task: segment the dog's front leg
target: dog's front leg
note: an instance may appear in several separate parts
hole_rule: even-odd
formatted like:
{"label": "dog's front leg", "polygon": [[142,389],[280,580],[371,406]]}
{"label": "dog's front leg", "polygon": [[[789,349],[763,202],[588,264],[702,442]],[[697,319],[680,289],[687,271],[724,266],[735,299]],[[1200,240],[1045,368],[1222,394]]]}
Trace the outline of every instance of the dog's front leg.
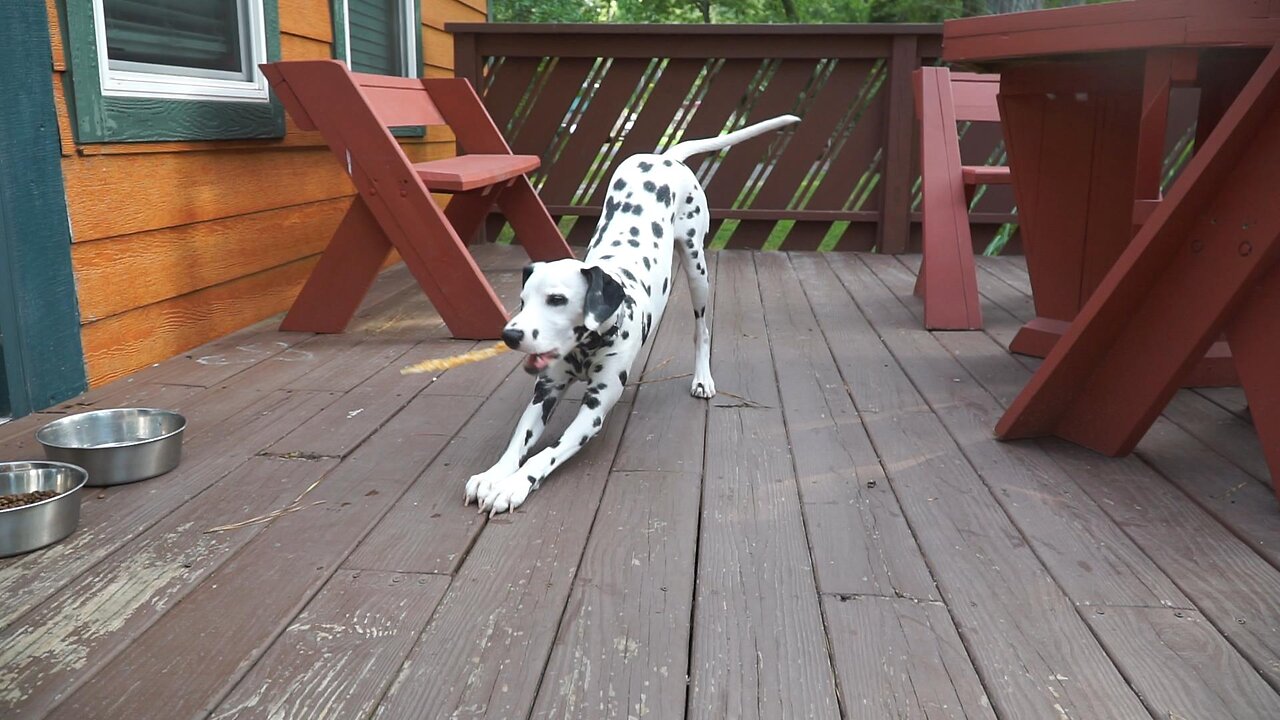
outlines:
{"label": "dog's front leg", "polygon": [[549,372],[538,377],[531,402],[522,415],[507,447],[500,459],[487,471],[474,475],[467,481],[464,496],[464,504],[468,504],[479,497],[487,497],[493,484],[517,472],[529,450],[543,434],[546,424],[570,380],[564,373]]}
{"label": "dog's front leg", "polygon": [[622,394],[623,386],[620,382],[593,384],[584,396],[580,410],[559,440],[535,455],[526,462],[514,473],[489,485],[488,492],[480,492],[479,499],[481,509],[489,509],[491,516],[501,512],[515,510],[552,470],[561,465],[575,454],[592,438],[600,432],[605,418]]}

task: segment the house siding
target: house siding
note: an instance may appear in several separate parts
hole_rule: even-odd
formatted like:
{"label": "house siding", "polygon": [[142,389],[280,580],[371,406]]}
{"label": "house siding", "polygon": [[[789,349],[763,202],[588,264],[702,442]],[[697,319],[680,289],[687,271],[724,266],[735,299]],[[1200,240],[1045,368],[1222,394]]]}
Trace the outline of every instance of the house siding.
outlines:
{"label": "house siding", "polygon": [[[286,118],[287,134],[282,140],[89,144],[76,146],[67,104],[65,48],[53,0],[48,0],[53,56],[53,80],[63,158],[62,163],[72,234],[72,259],[80,306],[85,365],[91,387],[100,385],[287,309],[350,203],[354,192],[350,181],[316,133],[300,131]],[[329,0],[278,0],[283,60],[331,58],[332,30]],[[485,21],[484,0],[422,0],[424,77],[453,76],[453,39],[442,29],[447,21]],[[418,162],[453,155],[452,135],[444,128],[431,128],[425,138],[403,139],[408,155]]]}

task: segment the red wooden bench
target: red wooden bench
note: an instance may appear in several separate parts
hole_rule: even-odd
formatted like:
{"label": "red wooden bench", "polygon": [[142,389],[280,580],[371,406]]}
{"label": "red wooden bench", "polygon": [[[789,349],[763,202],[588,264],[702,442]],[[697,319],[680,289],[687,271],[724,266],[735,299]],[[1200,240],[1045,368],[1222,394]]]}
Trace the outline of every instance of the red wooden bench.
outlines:
{"label": "red wooden bench", "polygon": [[[455,337],[473,339],[497,338],[507,319],[506,311],[465,246],[495,205],[507,218],[532,259],[549,260],[572,257],[570,249],[525,175],[539,166],[538,157],[513,154],[466,79],[416,79],[352,73],[335,60],[277,62],[261,67],[291,117],[302,130],[317,130],[355,183],[358,195],[283,322],[282,331],[342,332],[394,247]],[[388,128],[442,125],[451,127],[463,156],[415,164],[410,160]],[[444,211],[433,198],[432,192],[453,194]]]}
{"label": "red wooden bench", "polygon": [[990,74],[954,73],[943,67],[923,67],[914,72],[916,115],[921,123],[922,202],[923,218],[923,258],[915,289],[925,304],[925,326],[932,330],[981,329],[982,323],[968,212],[977,186],[1013,182],[1007,166],[963,166],[961,160],[957,122],[999,122],[997,103],[1000,76]]}

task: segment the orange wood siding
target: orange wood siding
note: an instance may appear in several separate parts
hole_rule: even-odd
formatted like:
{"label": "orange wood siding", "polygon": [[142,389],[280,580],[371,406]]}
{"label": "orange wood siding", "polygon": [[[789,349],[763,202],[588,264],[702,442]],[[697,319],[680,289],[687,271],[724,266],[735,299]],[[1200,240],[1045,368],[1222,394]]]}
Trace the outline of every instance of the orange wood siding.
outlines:
{"label": "orange wood siding", "polygon": [[[76,145],[64,95],[66,64],[53,0],[48,0],[52,35],[53,76],[73,241],[73,259],[82,318],[82,336],[90,385],[100,385],[287,309],[349,203],[353,191],[348,178],[315,133],[302,133],[287,119],[287,136],[280,141],[177,142]],[[329,0],[279,0],[282,59],[330,58],[332,31]],[[453,42],[442,26],[449,21],[484,21],[485,0],[422,0],[424,77],[452,76]],[[433,128],[425,139],[403,141],[410,156],[419,161],[453,155],[452,133]]]}

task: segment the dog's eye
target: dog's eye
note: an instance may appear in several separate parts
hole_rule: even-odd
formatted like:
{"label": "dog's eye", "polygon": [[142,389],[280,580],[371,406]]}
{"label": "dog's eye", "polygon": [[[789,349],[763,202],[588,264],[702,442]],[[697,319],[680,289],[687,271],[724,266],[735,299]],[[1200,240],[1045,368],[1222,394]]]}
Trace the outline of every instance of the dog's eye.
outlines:
{"label": "dog's eye", "polygon": [[550,306],[563,306],[567,304],[568,300],[566,296],[559,294],[552,294],[547,296],[546,303]]}

